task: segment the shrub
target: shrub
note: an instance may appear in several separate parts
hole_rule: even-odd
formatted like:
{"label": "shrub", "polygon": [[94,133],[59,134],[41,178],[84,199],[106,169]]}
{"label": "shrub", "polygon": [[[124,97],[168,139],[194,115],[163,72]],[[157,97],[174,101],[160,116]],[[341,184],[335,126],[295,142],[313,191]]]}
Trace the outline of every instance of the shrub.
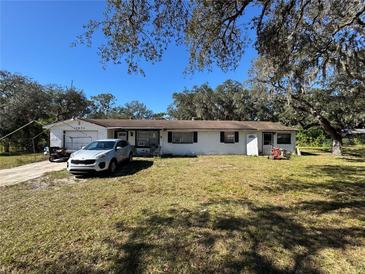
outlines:
{"label": "shrub", "polygon": [[364,136],[362,139],[361,136],[356,136],[353,141],[354,145],[360,145],[365,144],[365,140]]}
{"label": "shrub", "polygon": [[297,137],[297,142],[298,146],[310,146],[315,147],[328,146],[328,142],[331,143],[326,137],[322,129],[318,128],[311,128],[305,130],[303,129],[297,132],[296,139]]}

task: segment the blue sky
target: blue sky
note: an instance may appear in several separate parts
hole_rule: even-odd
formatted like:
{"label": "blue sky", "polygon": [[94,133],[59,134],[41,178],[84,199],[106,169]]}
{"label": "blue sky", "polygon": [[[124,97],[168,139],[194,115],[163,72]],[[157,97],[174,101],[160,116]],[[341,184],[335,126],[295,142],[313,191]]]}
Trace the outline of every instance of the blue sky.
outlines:
{"label": "blue sky", "polygon": [[[1,17],[0,26],[0,67],[11,72],[26,75],[43,84],[53,83],[65,86],[73,82],[76,87],[83,89],[88,97],[103,92],[109,92],[117,96],[117,103],[121,104],[134,100],[140,100],[155,112],[165,111],[167,107],[172,101],[172,93],[207,82],[214,87],[227,79],[234,79],[242,82],[248,78],[247,72],[256,53],[251,46],[246,49],[245,54],[238,69],[227,73],[222,72],[219,68],[215,68],[210,72],[197,72],[192,75],[184,75],[183,72],[188,60],[187,48],[171,46],[164,56],[161,63],[143,65],[146,76],[128,74],[125,64],[118,65],[108,64],[104,69],[97,53],[97,46],[103,39],[99,36],[91,48],[80,45],[76,47],[70,47],[76,36],[82,33],[82,26],[90,19],[97,19],[101,17],[104,5],[103,1],[6,1],[0,0]],[[253,31],[249,36],[254,39]]]}

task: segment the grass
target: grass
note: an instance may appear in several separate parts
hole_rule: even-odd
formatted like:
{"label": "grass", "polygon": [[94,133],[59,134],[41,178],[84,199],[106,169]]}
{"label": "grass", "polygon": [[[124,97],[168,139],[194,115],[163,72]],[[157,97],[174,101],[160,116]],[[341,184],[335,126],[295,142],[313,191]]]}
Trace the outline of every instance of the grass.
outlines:
{"label": "grass", "polygon": [[[68,273],[99,272],[128,273],[240,273],[365,273],[365,159],[351,155],[340,158],[333,157],[325,152],[311,151],[312,155],[295,157],[288,161],[275,161],[260,157],[228,156],[205,156],[193,158],[141,158],[124,167],[113,177],[75,179],[63,171],[51,174],[32,182],[0,189],[0,272]],[[361,155],[364,146],[352,150],[352,154]]]}
{"label": "grass", "polygon": [[12,155],[0,154],[0,169],[4,169],[18,166],[34,162],[45,160],[47,157],[42,153],[36,153],[34,154],[30,154]]}
{"label": "grass", "polygon": [[[365,156],[365,145],[355,145],[351,146],[343,147],[343,153],[345,157],[359,157],[364,158]],[[329,153],[331,152],[331,148],[329,147],[301,147],[300,150],[303,150],[308,153]]]}

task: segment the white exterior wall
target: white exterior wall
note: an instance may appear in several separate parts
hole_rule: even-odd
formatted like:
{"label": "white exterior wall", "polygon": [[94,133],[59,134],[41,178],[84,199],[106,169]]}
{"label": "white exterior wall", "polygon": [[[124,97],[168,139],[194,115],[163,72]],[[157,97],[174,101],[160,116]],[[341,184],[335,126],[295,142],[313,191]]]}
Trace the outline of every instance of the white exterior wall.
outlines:
{"label": "white exterior wall", "polygon": [[[198,142],[190,144],[180,144],[168,143],[168,131],[161,131],[160,136],[161,154],[186,155],[193,155],[216,154],[234,154],[247,155],[247,135],[252,134],[257,135],[257,139],[259,155],[263,153],[263,135],[261,131],[239,131],[239,142],[234,144],[220,143],[220,131],[198,131]],[[296,140],[295,135],[295,131],[291,132],[281,132],[284,133],[291,133],[291,144],[285,145],[277,145],[277,134],[274,134],[274,146],[278,146],[281,148],[285,149],[289,152],[294,153],[295,151],[295,144]],[[270,150],[268,154],[272,153],[270,148]]]}
{"label": "white exterior wall", "polygon": [[[220,131],[198,131],[198,142],[190,144],[180,144],[168,143],[168,130],[160,130],[160,138],[161,154],[186,155],[222,154],[230,154],[247,155],[247,135],[252,134],[257,135],[258,150],[261,155],[263,152],[263,136],[262,131],[239,131],[239,143],[220,143]],[[80,120],[60,122],[48,127],[50,131],[50,146],[56,146],[63,147],[63,139],[64,131],[97,131],[97,139],[106,139],[114,138],[114,129],[107,129],[98,125]],[[296,147],[296,140],[295,131],[287,131],[281,133],[291,133],[291,144],[285,145],[277,145],[277,131],[274,135],[274,146],[278,146],[294,154]],[[133,147],[135,144],[135,130],[128,130],[128,140]],[[271,147],[268,151],[271,153]]]}
{"label": "white exterior wall", "polygon": [[60,122],[54,125],[49,128],[50,134],[50,146],[54,146],[63,147],[63,139],[64,131],[97,131],[97,139],[106,139],[110,136],[108,136],[108,132],[106,128],[90,123],[80,120],[72,120],[74,121],[69,120],[69,121]]}
{"label": "white exterior wall", "polygon": [[242,131],[239,132],[239,143],[220,143],[220,131],[198,131],[198,142],[190,144],[184,144],[168,143],[168,131],[160,131],[160,144],[162,149],[161,152],[162,154],[185,155],[191,155],[214,154],[246,154],[246,133]]}

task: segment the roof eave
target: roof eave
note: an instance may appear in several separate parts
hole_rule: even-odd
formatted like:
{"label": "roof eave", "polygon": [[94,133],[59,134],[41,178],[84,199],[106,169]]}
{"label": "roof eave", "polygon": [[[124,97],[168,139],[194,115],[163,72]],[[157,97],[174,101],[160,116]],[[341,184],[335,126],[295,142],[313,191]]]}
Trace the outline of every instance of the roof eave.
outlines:
{"label": "roof eave", "polygon": [[124,129],[141,130],[146,129],[165,130],[196,130],[194,131],[204,130],[213,131],[211,130],[217,131],[221,131],[230,130],[235,131],[233,130],[248,131],[257,131],[257,129],[251,128],[175,128],[171,127],[167,128],[157,127],[147,127],[143,126],[137,127],[128,127],[120,126],[116,127],[114,126],[112,127],[105,127],[108,129]]}
{"label": "roof eave", "polygon": [[78,120],[82,120],[82,121],[97,125],[101,127],[108,128],[108,127],[100,123],[98,123],[93,120],[86,119],[82,118],[78,118]]}

